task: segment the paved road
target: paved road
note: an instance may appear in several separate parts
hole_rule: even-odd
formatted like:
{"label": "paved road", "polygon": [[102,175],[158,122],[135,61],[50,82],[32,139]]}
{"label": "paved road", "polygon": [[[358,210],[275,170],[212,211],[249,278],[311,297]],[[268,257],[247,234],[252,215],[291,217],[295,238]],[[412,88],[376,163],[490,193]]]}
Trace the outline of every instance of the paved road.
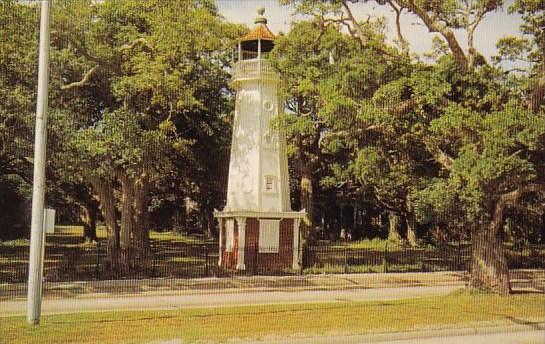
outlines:
{"label": "paved road", "polygon": [[[353,336],[339,337],[302,339],[290,340],[286,339],[270,341],[250,342],[245,344],[353,344],[376,343],[401,344],[541,344],[545,343],[545,332],[542,330],[528,330],[524,331],[476,334],[456,335],[451,336],[447,334],[439,336],[422,338],[418,333],[404,334],[413,338],[398,340],[396,338],[404,335],[403,333],[378,336]],[[151,344],[182,344],[182,342],[170,341],[159,342]]]}
{"label": "paved road", "polygon": [[[243,344],[363,344],[367,343],[410,344],[541,344],[545,343],[545,335],[543,324],[533,328],[530,326],[513,326],[500,328],[496,327],[488,328],[475,328],[428,331],[421,331],[379,334],[371,335],[362,335],[327,337],[301,338],[287,338],[257,341],[250,341],[236,340],[232,343]],[[180,340],[167,340],[165,341],[155,341],[148,344],[185,344]]]}
{"label": "paved road", "polygon": [[[230,293],[213,293],[190,295],[125,296],[124,297],[53,299],[45,300],[42,305],[42,314],[49,314],[125,310],[177,309],[192,307],[216,307],[246,305],[309,303],[336,302],[372,301],[402,299],[427,296],[444,295],[463,288],[463,286],[435,286],[433,287],[415,287],[368,289],[334,290],[324,291],[274,291]],[[24,315],[26,311],[26,301],[1,301],[0,306],[0,316]]]}

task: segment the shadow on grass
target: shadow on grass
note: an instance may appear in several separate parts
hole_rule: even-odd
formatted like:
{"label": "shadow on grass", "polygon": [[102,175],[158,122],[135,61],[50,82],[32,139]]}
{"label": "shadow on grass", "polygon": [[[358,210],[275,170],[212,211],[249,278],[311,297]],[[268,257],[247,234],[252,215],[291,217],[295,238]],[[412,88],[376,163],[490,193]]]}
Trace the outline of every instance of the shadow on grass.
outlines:
{"label": "shadow on grass", "polygon": [[[283,309],[278,309],[274,310],[268,309],[266,305],[260,306],[248,306],[253,308],[262,306],[263,310],[247,311],[242,311],[241,313],[237,313],[237,316],[250,316],[271,315],[288,314],[292,315],[297,313],[316,312],[321,312],[345,309],[347,308],[347,304],[353,304],[353,300],[343,300],[339,301],[335,299],[336,303],[326,305],[322,304],[313,306],[297,305],[287,305],[287,307]],[[209,313],[205,314],[198,314],[188,315],[189,318],[194,318],[203,319],[221,316],[227,316],[232,314],[226,313]],[[372,305],[376,307],[398,306],[399,304],[392,302],[377,302]],[[358,304],[353,306],[357,308],[362,306]]]}
{"label": "shadow on grass", "polygon": [[515,317],[511,316],[504,316],[504,318],[518,325],[521,325],[526,326],[534,330],[542,330],[543,328],[543,321],[530,321],[522,319],[519,319]]}
{"label": "shadow on grass", "polygon": [[135,318],[107,319],[88,320],[74,321],[52,321],[49,323],[56,325],[72,325],[76,323],[81,324],[90,324],[97,323],[95,324],[108,323],[128,322],[151,321],[155,321],[161,319],[172,319],[176,317],[176,315],[156,315],[158,316],[140,317]]}
{"label": "shadow on grass", "polygon": [[536,290],[518,289],[514,289],[516,290],[512,290],[510,295],[519,295],[536,294],[545,294],[545,291],[543,290]]}

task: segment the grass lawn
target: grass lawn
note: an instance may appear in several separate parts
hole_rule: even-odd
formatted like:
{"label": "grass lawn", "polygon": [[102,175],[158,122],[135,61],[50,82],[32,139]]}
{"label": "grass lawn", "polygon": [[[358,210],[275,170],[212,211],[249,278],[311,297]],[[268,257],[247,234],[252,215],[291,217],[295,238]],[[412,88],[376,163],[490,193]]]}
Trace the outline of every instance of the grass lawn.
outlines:
{"label": "grass lawn", "polygon": [[44,316],[40,326],[32,327],[26,324],[24,317],[0,318],[1,339],[7,343],[144,343],[157,340],[181,339],[187,342],[208,340],[221,341],[237,338],[259,339],[264,337],[302,335],[314,336],[328,334],[358,334],[425,329],[440,329],[470,326],[509,325],[524,322],[543,322],[545,315],[545,294],[521,294],[508,297],[463,292],[447,296],[393,301],[261,306],[233,307],[166,311],[152,311],[89,313]]}
{"label": "grass lawn", "polygon": [[323,246],[329,246],[333,248],[342,249],[346,248],[351,249],[368,249],[385,250],[387,246],[388,250],[399,250],[401,247],[399,242],[390,241],[377,238],[372,239],[365,239],[347,242],[348,243],[336,242],[332,242]]}
{"label": "grass lawn", "polygon": [[[173,242],[181,242],[191,244],[203,244],[211,241],[204,238],[198,238],[194,236],[185,235],[171,231],[167,231],[161,232],[154,230],[150,230],[149,235],[151,240],[165,240]],[[74,225],[75,226],[68,225],[64,226],[55,226],[57,233],[62,233],[63,235],[82,236],[83,234],[83,227]],[[106,239],[106,230],[104,226],[98,226],[96,232],[98,239]],[[30,245],[29,244],[28,240],[23,239],[22,244]],[[15,240],[14,243],[18,243]]]}

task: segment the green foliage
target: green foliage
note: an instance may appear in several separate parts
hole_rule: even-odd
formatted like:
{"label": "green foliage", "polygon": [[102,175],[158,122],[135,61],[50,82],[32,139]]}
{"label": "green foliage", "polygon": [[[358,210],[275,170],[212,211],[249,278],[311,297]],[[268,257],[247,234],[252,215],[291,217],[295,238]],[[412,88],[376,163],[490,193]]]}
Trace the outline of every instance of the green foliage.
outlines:
{"label": "green foliage", "polygon": [[[101,176],[112,176],[116,169],[138,174],[144,168],[154,173],[153,180],[159,184],[173,173],[180,173],[178,161],[192,162],[198,168],[209,163],[202,154],[204,149],[195,148],[193,143],[198,140],[209,149],[221,149],[225,139],[219,134],[226,130],[229,111],[228,99],[225,95],[229,76],[225,70],[228,60],[227,47],[240,32],[240,27],[223,23],[209,2],[200,1],[167,3],[152,1],[107,1],[102,4],[73,6],[69,1],[56,5],[61,14],[57,26],[68,26],[71,30],[60,30],[65,36],[58,38],[62,43],[77,41],[77,45],[59,45],[59,55],[73,56],[82,63],[72,66],[74,75],[85,75],[93,66],[97,66],[97,77],[91,77],[76,96],[62,104],[70,112],[84,112],[83,120],[64,128],[70,132],[79,127],[76,139],[71,140],[63,154],[71,156],[75,166],[81,166],[81,173],[96,173]],[[73,23],[74,14],[88,19]],[[72,69],[63,64],[62,70]],[[71,120],[66,116],[58,120]]]}
{"label": "green foliage", "polygon": [[18,188],[21,182],[14,178],[7,178],[0,176],[0,217],[2,220],[0,227],[0,239],[4,240],[9,239],[26,236],[29,234],[30,224],[30,205],[29,198],[25,196],[24,192]]}
{"label": "green foliage", "polygon": [[[523,22],[521,28],[522,32],[530,37],[529,45],[527,40],[523,47],[529,53],[528,58],[534,63],[538,63],[542,65],[545,63],[545,34],[543,30],[545,26],[545,3],[540,0],[516,0],[509,8],[509,12],[516,12],[522,16]],[[516,47],[521,45],[520,40],[513,46]]]}
{"label": "green foliage", "polygon": [[[311,20],[297,24],[304,36],[299,40],[290,33],[278,48],[280,63],[288,63],[283,69],[297,72],[287,80],[295,95],[303,96],[318,104],[313,121],[319,123],[320,153],[330,157],[321,177],[321,185],[336,189],[357,185],[358,193],[384,210],[393,211],[404,217],[416,216],[421,224],[461,232],[476,224],[483,226],[492,219],[497,206],[504,207],[508,218],[517,217],[521,206],[537,209],[542,195],[532,185],[542,185],[544,178],[543,153],[544,127],[543,113],[532,113],[527,110],[528,75],[514,75],[503,70],[501,65],[490,66],[470,41],[466,52],[451,33],[459,29],[472,36],[482,18],[503,6],[503,1],[413,1],[410,9],[431,30],[441,34],[436,40],[436,53],[428,56],[433,60],[429,64],[407,61],[405,56],[388,47],[377,55],[376,42],[381,42],[378,26],[374,33],[367,31],[371,26],[347,19],[346,14],[357,9],[348,1],[329,1],[315,4],[311,1],[283,1],[295,5],[296,12],[311,16]],[[515,61],[525,52],[537,72],[542,32],[538,28],[544,9],[541,1],[516,1],[509,9],[523,15],[523,30],[528,36],[521,38],[504,37],[498,44],[501,58]],[[339,43],[312,50],[326,37],[337,37]],[[326,54],[341,51],[333,67],[328,64]],[[308,136],[311,122],[306,126],[300,126],[290,132],[303,132]],[[388,5],[408,9],[406,1],[392,1]],[[350,34],[333,34],[348,26]],[[300,55],[306,58],[298,64],[297,59]],[[540,212],[536,210],[535,218],[540,218]],[[330,22],[335,18],[338,26]]]}
{"label": "green foliage", "polygon": [[[427,204],[435,203],[438,214],[444,214],[446,210],[461,206],[465,209],[468,221],[475,221],[483,216],[487,217],[493,206],[501,195],[541,178],[540,172],[542,163],[531,158],[541,154],[543,138],[545,137],[545,123],[541,115],[533,114],[517,105],[506,105],[503,110],[485,114],[467,111],[463,108],[455,105],[448,108],[444,116],[433,121],[430,127],[432,141],[450,151],[455,157],[448,180],[430,186],[423,196],[429,200]],[[445,190],[444,196],[440,202],[434,203],[442,197],[437,197],[437,185],[441,185],[440,189]]]}
{"label": "green foliage", "polygon": [[[48,146],[48,203],[79,210],[77,203],[90,201],[89,186],[93,178],[116,179],[119,173],[134,177],[144,172],[151,178],[153,193],[159,199],[172,198],[173,204],[188,196],[202,203],[203,210],[210,212],[223,201],[212,194],[222,194],[228,151],[230,114],[232,109],[228,69],[230,62],[230,46],[244,30],[241,26],[226,23],[219,15],[213,2],[202,0],[175,2],[125,0],[121,1],[59,0],[53,5],[51,43],[51,74]],[[1,0],[0,5],[0,127],[0,175],[15,173],[28,180],[31,174],[32,117],[36,82],[39,7],[8,0]],[[168,202],[153,202],[154,209],[170,206]],[[213,154],[219,159],[208,159]]]}
{"label": "green foliage", "polygon": [[0,239],[24,237],[29,233],[30,207],[29,201],[30,197],[28,182],[31,178],[31,164],[28,158],[31,154],[33,121],[31,115],[34,110],[33,105],[35,101],[36,83],[35,77],[36,73],[38,13],[34,6],[25,6],[21,8],[15,1],[4,0],[0,2],[0,218],[2,222],[0,229]]}

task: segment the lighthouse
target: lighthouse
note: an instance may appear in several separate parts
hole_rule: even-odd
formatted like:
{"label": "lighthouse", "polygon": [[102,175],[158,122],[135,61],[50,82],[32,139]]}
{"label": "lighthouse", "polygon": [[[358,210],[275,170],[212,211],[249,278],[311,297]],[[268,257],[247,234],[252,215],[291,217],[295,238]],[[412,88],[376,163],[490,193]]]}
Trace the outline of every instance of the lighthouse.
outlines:
{"label": "lighthouse", "polygon": [[281,80],[268,59],[269,53],[274,47],[275,36],[268,27],[263,8],[260,8],[255,23],[255,28],[239,40],[237,46],[238,58],[233,67],[232,78],[232,86],[236,93],[235,112],[230,156],[226,206],[222,211],[215,211],[214,215],[220,223],[219,267],[239,270],[260,271],[275,271],[299,267],[300,223],[305,211],[292,211],[290,202],[288,162],[285,136],[282,131],[271,124],[283,109],[283,104],[278,93],[278,87]]}

